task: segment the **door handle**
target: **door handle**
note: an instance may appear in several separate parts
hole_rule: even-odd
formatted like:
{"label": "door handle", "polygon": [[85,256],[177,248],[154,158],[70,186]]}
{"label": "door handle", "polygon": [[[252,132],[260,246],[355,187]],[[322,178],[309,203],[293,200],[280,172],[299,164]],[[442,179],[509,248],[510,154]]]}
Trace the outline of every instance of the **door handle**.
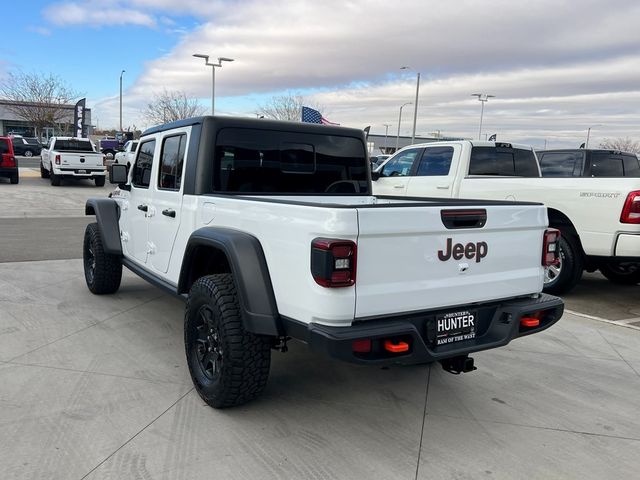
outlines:
{"label": "door handle", "polygon": [[175,218],[176,214],[175,210],[171,209],[166,209],[162,211],[162,214],[169,217]]}
{"label": "door handle", "polygon": [[137,209],[141,211],[146,212],[148,211],[148,205],[142,204],[137,206]]}
{"label": "door handle", "polygon": [[442,185],[437,185],[436,188],[439,189],[449,189],[449,185],[447,184],[440,184]]}
{"label": "door handle", "polygon": [[405,188],[405,185],[401,184],[397,184],[399,185],[395,185],[392,187],[398,189]]}

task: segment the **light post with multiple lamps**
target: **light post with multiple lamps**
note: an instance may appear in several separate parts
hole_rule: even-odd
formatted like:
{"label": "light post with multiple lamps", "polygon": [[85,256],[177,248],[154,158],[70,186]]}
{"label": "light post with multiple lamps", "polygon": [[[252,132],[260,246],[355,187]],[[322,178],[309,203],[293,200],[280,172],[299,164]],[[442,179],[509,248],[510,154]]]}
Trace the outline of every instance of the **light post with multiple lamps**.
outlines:
{"label": "light post with multiple lamps", "polygon": [[[416,90],[414,106],[414,115],[413,124],[412,137],[411,144],[413,144],[415,140],[417,118],[418,102],[420,79],[421,74],[418,72],[416,72],[417,76],[416,81]],[[404,70],[411,70],[411,67],[407,66],[403,66],[399,69]]]}
{"label": "light post with multiple lamps", "polygon": [[387,144],[388,130],[391,125],[386,123],[382,125],[385,126],[385,133],[384,150],[385,155],[387,152]]}
{"label": "light post with multiple lamps", "polygon": [[475,93],[471,96],[476,96],[481,103],[481,113],[480,120],[479,133],[478,140],[480,140],[481,139],[482,131],[483,115],[484,105],[488,100],[490,98],[495,98],[495,96],[494,95],[479,93]]}
{"label": "light post with multiple lamps", "polygon": [[125,70],[122,70],[120,76],[120,88],[119,109],[119,121],[120,131],[121,133],[123,129],[122,124],[122,79],[123,75],[125,72]]}
{"label": "light post with multiple lamps", "polygon": [[211,105],[211,115],[214,115],[215,101],[215,67],[222,67],[222,62],[231,62],[235,59],[224,57],[218,57],[218,63],[210,63],[209,60],[210,57],[208,55],[200,54],[193,54],[194,57],[201,58],[205,59],[205,65],[212,67],[212,82]]}
{"label": "light post with multiple lamps", "polygon": [[397,151],[398,150],[401,121],[402,115],[402,110],[405,106],[413,104],[411,103],[413,102],[408,102],[400,106],[399,115],[398,126],[396,142],[396,146],[395,151]]}

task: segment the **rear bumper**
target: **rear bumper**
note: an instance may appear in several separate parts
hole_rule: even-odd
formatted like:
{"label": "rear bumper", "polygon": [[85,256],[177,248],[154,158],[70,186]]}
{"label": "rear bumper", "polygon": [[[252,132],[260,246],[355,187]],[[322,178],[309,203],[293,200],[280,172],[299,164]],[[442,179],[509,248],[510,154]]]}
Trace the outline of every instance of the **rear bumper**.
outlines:
{"label": "rear bumper", "polygon": [[[539,332],[546,329],[559,320],[563,313],[564,305],[562,299],[549,295],[543,294],[537,299],[528,298],[485,304],[468,305],[442,311],[431,311],[391,318],[376,319],[357,322],[348,327],[331,327],[315,324],[306,325],[290,320],[284,320],[287,335],[307,342],[312,350],[324,353],[338,359],[354,363],[383,365],[397,363],[406,364],[427,363],[503,346],[515,338]],[[459,310],[476,310],[478,320],[475,338],[454,343],[436,346],[433,336],[436,315]],[[388,339],[395,341],[403,341],[409,344],[409,351],[401,353],[389,353],[383,347],[383,342]],[[539,326],[527,328],[520,325],[521,318],[538,311],[544,311]],[[371,338],[373,347],[370,353],[358,353],[353,351],[353,341]]]}
{"label": "rear bumper", "polygon": [[103,167],[97,168],[84,168],[86,169],[78,168],[53,168],[54,174],[63,177],[89,178],[106,175],[106,171]]}
{"label": "rear bumper", "polygon": [[615,252],[615,257],[636,257],[640,261],[640,234],[620,234],[617,239],[616,243]]}
{"label": "rear bumper", "polygon": [[0,177],[13,177],[13,176],[18,174],[18,168],[17,166],[15,167],[0,167]]}

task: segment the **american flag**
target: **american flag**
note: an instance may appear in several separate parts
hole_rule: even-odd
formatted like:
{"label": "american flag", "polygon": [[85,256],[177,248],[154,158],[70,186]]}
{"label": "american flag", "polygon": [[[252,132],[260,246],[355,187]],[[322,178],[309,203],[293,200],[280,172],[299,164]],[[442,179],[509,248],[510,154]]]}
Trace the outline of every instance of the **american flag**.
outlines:
{"label": "american flag", "polygon": [[309,107],[303,106],[302,109],[302,122],[310,123],[314,123],[326,125],[340,125],[337,123],[331,122],[324,118],[320,112],[314,109]]}

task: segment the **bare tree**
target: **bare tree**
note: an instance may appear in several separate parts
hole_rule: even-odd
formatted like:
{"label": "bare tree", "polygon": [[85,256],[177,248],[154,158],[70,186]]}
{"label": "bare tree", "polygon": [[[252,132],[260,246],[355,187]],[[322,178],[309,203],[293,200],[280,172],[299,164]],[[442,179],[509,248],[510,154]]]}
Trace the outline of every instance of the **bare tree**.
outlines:
{"label": "bare tree", "polygon": [[36,129],[35,136],[39,135],[44,127],[65,125],[73,122],[73,112],[68,108],[80,94],[72,89],[58,77],[50,74],[27,73],[20,72],[16,73],[9,73],[5,80],[0,83],[0,94],[7,101],[6,108],[20,118],[29,123]]}
{"label": "bare tree", "polygon": [[146,109],[143,111],[143,115],[149,123],[154,125],[161,124],[197,116],[203,115],[206,110],[203,106],[199,105],[197,99],[189,97],[182,91],[172,91],[164,90],[163,92],[154,96],[152,101],[148,104]]}
{"label": "bare tree", "polygon": [[638,154],[640,153],[640,141],[633,140],[628,137],[624,138],[620,137],[611,139],[606,138],[600,143],[600,147],[604,149],[616,150]]}
{"label": "bare tree", "polygon": [[285,95],[272,97],[265,105],[260,106],[257,113],[267,118],[279,120],[301,121],[301,112],[302,106],[307,106],[322,111],[321,107],[302,96],[290,93]]}

